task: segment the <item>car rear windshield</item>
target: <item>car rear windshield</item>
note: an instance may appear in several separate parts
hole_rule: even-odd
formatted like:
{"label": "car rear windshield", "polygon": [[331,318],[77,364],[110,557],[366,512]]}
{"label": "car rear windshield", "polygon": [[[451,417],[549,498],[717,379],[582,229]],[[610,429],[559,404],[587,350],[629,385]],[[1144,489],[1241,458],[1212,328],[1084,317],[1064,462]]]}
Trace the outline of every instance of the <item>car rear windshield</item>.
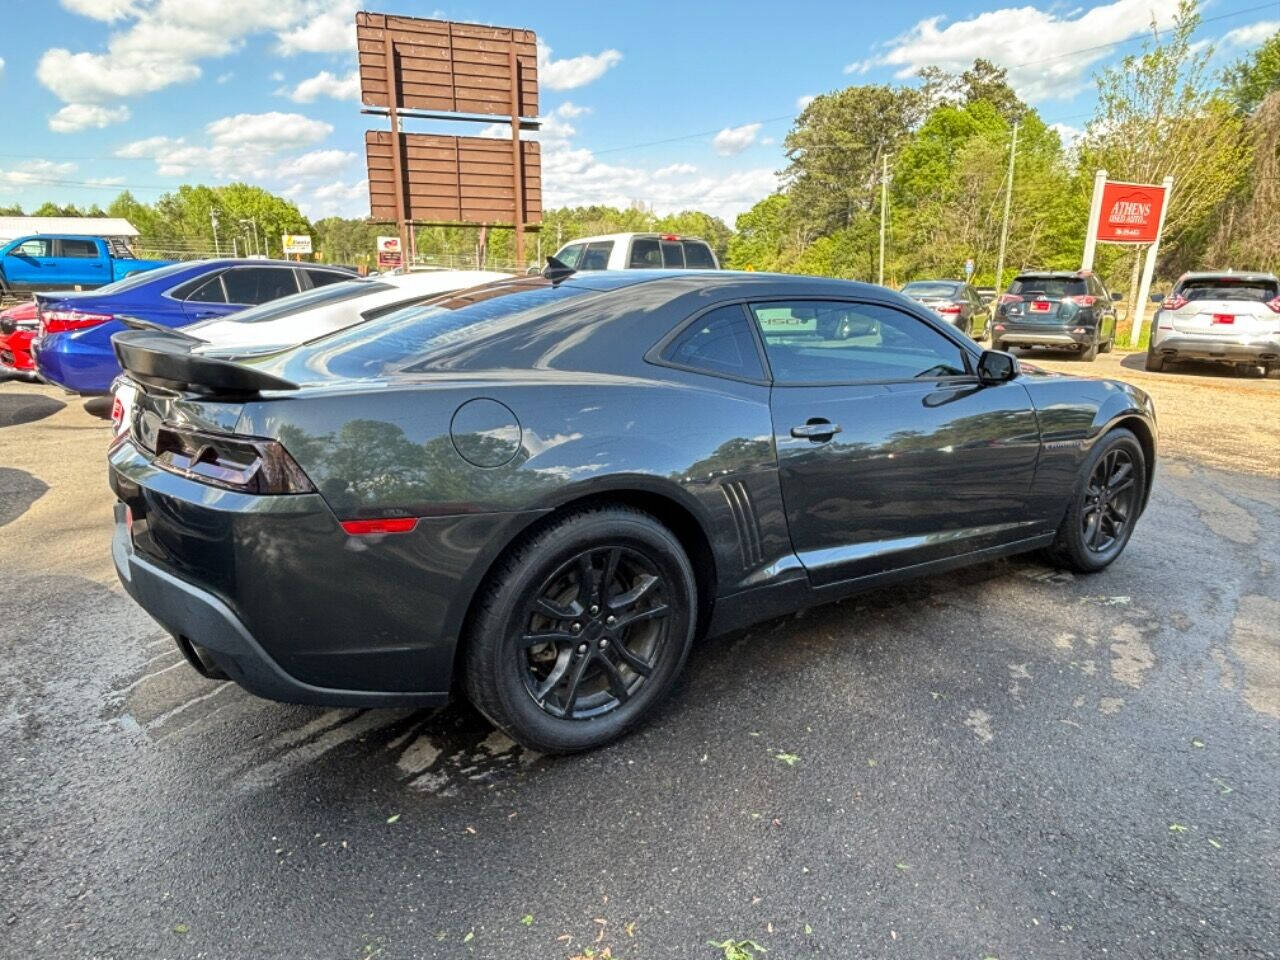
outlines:
{"label": "car rear windshield", "polygon": [[243,323],[256,323],[274,320],[323,305],[336,303],[394,289],[392,285],[384,282],[365,280],[348,280],[308,290],[236,312],[225,318],[219,318],[219,323],[228,320]]}
{"label": "car rear windshield", "polygon": [[[438,297],[428,303],[406,307],[273,356],[247,361],[295,382],[314,382],[318,376],[346,378],[377,377],[396,370],[416,372],[431,368],[446,368],[463,363],[466,350],[481,339],[524,324],[540,322],[573,300],[594,290],[532,277],[506,282],[499,281],[450,296]],[[458,355],[455,364],[446,355]]]}
{"label": "car rear windshield", "polygon": [[1262,279],[1258,280],[1246,280],[1238,278],[1225,277],[1221,278],[1194,279],[1186,281],[1177,291],[1189,301],[1208,300],[1221,300],[1267,302],[1280,295],[1280,289],[1275,281]]}
{"label": "car rear windshield", "polygon": [[153,269],[135,272],[122,279],[98,288],[95,293],[99,295],[116,293],[131,289],[159,280],[172,277],[176,274],[189,273],[195,265],[190,262],[179,262]]}
{"label": "car rear windshield", "polygon": [[959,285],[954,283],[944,282],[914,282],[905,286],[902,291],[904,294],[918,296],[931,296],[935,297],[946,296],[953,296],[957,292]]}
{"label": "car rear windshield", "polygon": [[1026,297],[1031,296],[1043,296],[1049,299],[1059,299],[1069,296],[1087,295],[1087,285],[1085,279],[1069,277],[1046,277],[1028,276],[1015,278],[1008,292]]}

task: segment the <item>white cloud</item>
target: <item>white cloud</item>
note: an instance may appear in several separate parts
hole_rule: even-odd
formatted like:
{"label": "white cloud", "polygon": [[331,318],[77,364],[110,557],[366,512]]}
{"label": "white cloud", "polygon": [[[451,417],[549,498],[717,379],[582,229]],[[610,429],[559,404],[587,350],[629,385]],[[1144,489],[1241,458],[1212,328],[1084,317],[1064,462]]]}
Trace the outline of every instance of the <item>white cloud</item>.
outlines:
{"label": "white cloud", "polygon": [[1161,27],[1168,25],[1175,17],[1179,0],[1116,0],[1086,9],[1076,8],[1059,15],[1054,8],[1043,10],[1029,6],[994,9],[945,25],[942,15],[923,19],[901,36],[887,42],[881,52],[868,59],[846,65],[845,73],[863,73],[875,67],[895,67],[895,76],[904,80],[930,64],[957,72],[968,68],[976,57],[984,57],[1009,70],[1009,80],[1020,96],[1033,102],[1049,99],[1069,99],[1088,85],[1091,66],[1111,53],[1107,46],[1063,56],[1064,51],[1080,51],[1126,40],[1148,32],[1153,16]]}
{"label": "white cloud", "polygon": [[106,22],[112,22],[134,14],[137,6],[136,0],[61,0],[62,6],[71,12],[94,19]]}
{"label": "white cloud", "polygon": [[585,54],[580,56],[559,60],[552,60],[552,48],[540,42],[538,46],[538,71],[540,84],[548,89],[555,90],[575,89],[595,81],[624,58],[622,53],[615,49],[607,49],[596,55]]}
{"label": "white cloud", "polygon": [[4,183],[17,187],[33,184],[46,183],[63,179],[76,170],[78,166],[72,162],[60,162],[38,159],[28,161],[7,170],[0,170],[0,183]]}
{"label": "white cloud", "polygon": [[360,79],[358,71],[352,71],[343,76],[336,75],[327,70],[322,70],[317,74],[298,83],[287,95],[291,100],[301,103],[310,103],[322,96],[340,100],[360,100]]}
{"label": "white cloud", "polygon": [[315,13],[317,0],[117,0],[63,0],[69,10],[110,23],[123,22],[109,35],[104,52],[77,52],[61,47],[47,49],[41,57],[36,71],[40,82],[66,103],[96,103],[153,92],[178,83],[193,81],[201,76],[200,60],[223,57],[241,48],[245,38],[260,31],[283,31],[296,26],[303,18]]}
{"label": "white cloud", "polygon": [[1224,46],[1228,46],[1249,48],[1259,45],[1280,30],[1280,21],[1272,20],[1259,22],[1231,30],[1222,37],[1221,42]]}
{"label": "white cloud", "polygon": [[335,176],[348,167],[357,157],[354,153],[335,149],[311,151],[283,161],[273,170],[273,175],[286,179],[325,178]]}
{"label": "white cloud", "polygon": [[802,111],[816,99],[816,95],[806,94],[798,97],[795,102],[795,107],[797,111]]}
{"label": "white cloud", "polygon": [[[188,143],[184,137],[155,136],[129,143],[117,149],[115,156],[132,159],[150,158],[155,161],[157,173],[163,176],[185,176],[195,171],[207,171],[218,177],[255,179],[274,178],[282,164],[302,162],[300,157],[281,161],[280,155],[313,145],[332,133],[332,125],[294,113],[269,112],[261,114],[242,114],[220,118],[204,127],[209,141],[204,145]],[[317,151],[306,163],[320,167],[333,162],[331,155],[342,151]]]}
{"label": "white cloud", "polygon": [[130,117],[130,110],[126,105],[110,108],[92,104],[80,104],[72,103],[65,106],[49,117],[48,124],[50,130],[61,133],[77,132],[92,128],[100,129],[112,124],[126,122]]}
{"label": "white cloud", "polygon": [[216,83],[220,85],[225,84],[231,80],[234,76],[234,71],[228,71],[218,75],[216,78]]}
{"label": "white cloud", "polygon": [[1083,130],[1064,123],[1059,122],[1048,125],[1050,129],[1058,133],[1064,147],[1070,149],[1084,134]]}
{"label": "white cloud", "polygon": [[713,139],[712,144],[716,152],[724,156],[734,155],[742,152],[752,145],[756,140],[762,124],[757,122],[731,128],[725,128],[718,132]]}
{"label": "white cloud", "polygon": [[694,165],[681,162],[677,162],[654,170],[652,176],[655,178],[663,178],[667,177],[688,175],[696,172],[698,168]]}
{"label": "white cloud", "polygon": [[352,0],[332,0],[328,2],[312,0],[307,6],[307,12],[298,25],[291,29],[277,33],[278,49],[284,55],[289,56],[301,53],[318,53],[356,51],[355,15],[361,4]]}
{"label": "white cloud", "polygon": [[370,203],[367,180],[362,179],[351,183],[339,180],[330,182],[314,188],[307,188],[299,183],[284,191],[284,195],[295,201],[304,215],[313,220],[329,216],[364,217],[369,215]]}
{"label": "white cloud", "polygon": [[566,101],[555,108],[555,114],[560,117],[567,119],[573,119],[592,112],[591,108],[578,105],[570,101]]}

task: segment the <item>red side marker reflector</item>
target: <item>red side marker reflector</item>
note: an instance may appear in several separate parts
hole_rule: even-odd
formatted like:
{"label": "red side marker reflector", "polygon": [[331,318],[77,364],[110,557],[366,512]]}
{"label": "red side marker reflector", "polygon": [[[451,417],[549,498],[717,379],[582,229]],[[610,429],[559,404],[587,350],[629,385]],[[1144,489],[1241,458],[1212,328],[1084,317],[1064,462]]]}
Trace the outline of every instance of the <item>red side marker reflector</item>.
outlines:
{"label": "red side marker reflector", "polygon": [[418,519],[413,517],[403,518],[362,519],[342,521],[341,525],[345,532],[351,535],[366,535],[410,532],[415,529]]}

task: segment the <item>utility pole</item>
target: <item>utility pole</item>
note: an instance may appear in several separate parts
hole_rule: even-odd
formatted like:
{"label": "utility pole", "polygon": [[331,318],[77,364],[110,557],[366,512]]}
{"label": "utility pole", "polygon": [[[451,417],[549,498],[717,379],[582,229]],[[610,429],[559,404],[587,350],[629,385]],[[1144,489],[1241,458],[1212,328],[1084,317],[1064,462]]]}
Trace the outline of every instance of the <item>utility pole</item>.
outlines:
{"label": "utility pole", "polygon": [[885,245],[887,213],[887,153],[882,156],[881,198],[879,248],[878,284],[883,286],[884,280]]}
{"label": "utility pole", "polygon": [[1001,292],[1003,271],[1005,262],[1007,239],[1013,186],[1018,130],[1019,125],[1015,122],[1012,129],[1012,136],[1007,177],[1006,191],[995,281],[996,294],[997,300]]}
{"label": "utility pole", "polygon": [[213,237],[215,250],[215,256],[220,256],[220,250],[217,230],[219,221],[216,209],[211,207],[210,212],[210,216],[213,233]]}

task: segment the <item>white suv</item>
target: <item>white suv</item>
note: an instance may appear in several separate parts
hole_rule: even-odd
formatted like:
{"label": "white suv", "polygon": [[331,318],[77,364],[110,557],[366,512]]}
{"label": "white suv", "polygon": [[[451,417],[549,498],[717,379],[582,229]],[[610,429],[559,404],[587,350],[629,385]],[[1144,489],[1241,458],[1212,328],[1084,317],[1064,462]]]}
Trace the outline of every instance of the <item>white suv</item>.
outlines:
{"label": "white suv", "polygon": [[653,233],[620,233],[577,239],[563,246],[555,255],[555,259],[577,271],[635,269],[719,269],[719,264],[709,244],[699,238]]}
{"label": "white suv", "polygon": [[1162,301],[1153,321],[1151,338],[1145,364],[1147,370],[1160,371],[1171,361],[1190,359],[1233,363],[1240,374],[1253,375],[1280,370],[1280,280],[1274,274],[1218,272],[1185,273],[1176,283],[1170,295]]}

